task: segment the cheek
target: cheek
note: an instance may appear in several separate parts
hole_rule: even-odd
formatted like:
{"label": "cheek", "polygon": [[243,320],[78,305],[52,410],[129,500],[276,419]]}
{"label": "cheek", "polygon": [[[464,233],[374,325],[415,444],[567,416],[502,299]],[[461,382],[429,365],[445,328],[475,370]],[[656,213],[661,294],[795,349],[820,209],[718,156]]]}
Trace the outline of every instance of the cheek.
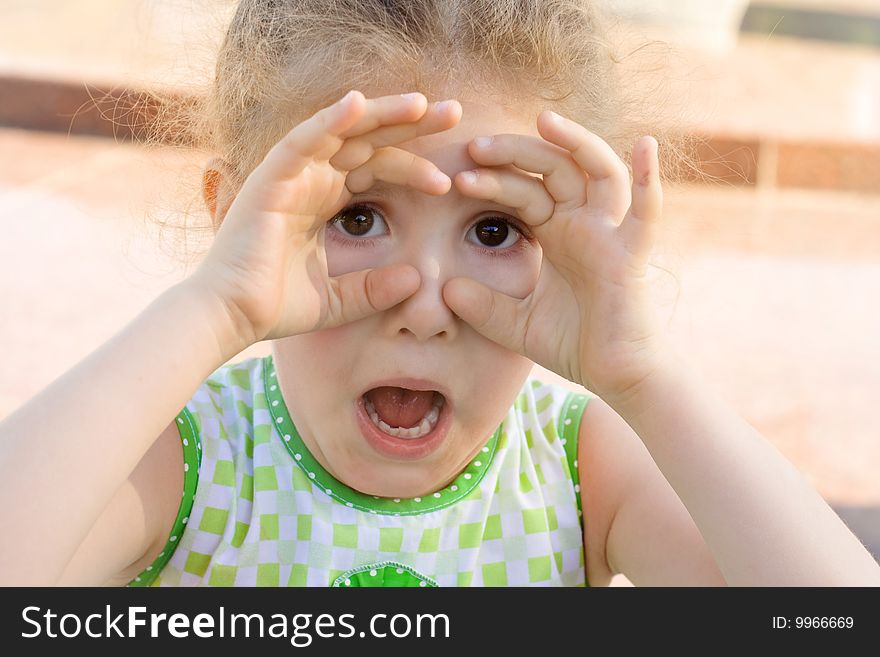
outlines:
{"label": "cheek", "polygon": [[541,246],[535,245],[527,247],[512,257],[493,257],[485,255],[477,255],[470,259],[466,275],[499,292],[520,299],[524,298],[534,291],[540,274],[542,258]]}
{"label": "cheek", "polygon": [[[337,277],[351,272],[384,266],[385,262],[382,249],[361,248],[335,243],[332,238],[326,238],[324,242],[328,274],[331,277]],[[326,230],[332,230],[329,226]]]}
{"label": "cheek", "polygon": [[[308,380],[337,381],[350,381],[353,364],[356,354],[352,352],[350,346],[362,343],[363,339],[354,334],[354,328],[350,323],[339,326],[286,338],[285,356],[294,363],[301,378]],[[338,386],[325,387],[320,386],[305,393],[310,396],[316,395],[326,397],[332,397],[340,391]]]}
{"label": "cheek", "polygon": [[351,324],[345,324],[335,327],[311,332],[301,337],[307,337],[307,343],[303,346],[307,347],[312,359],[321,360],[328,358],[332,359],[334,354],[341,354],[345,351],[343,345],[350,343],[352,330]]}
{"label": "cheek", "polygon": [[463,418],[465,423],[472,422],[476,425],[486,422],[486,418],[501,418],[509,408],[526,378],[534,367],[534,363],[522,355],[506,349],[482,336],[478,336],[479,345],[469,362],[474,374],[470,375],[470,384],[474,390],[491,389],[493,394],[488,396],[475,395],[470,403],[466,404],[467,416]]}

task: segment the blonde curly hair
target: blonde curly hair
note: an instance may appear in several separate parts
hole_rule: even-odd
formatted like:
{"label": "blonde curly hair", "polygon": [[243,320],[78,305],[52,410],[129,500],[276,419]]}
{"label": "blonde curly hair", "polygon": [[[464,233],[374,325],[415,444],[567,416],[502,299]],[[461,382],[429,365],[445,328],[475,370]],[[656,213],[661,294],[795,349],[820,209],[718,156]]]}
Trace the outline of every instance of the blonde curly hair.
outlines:
{"label": "blonde curly hair", "polygon": [[686,153],[691,146],[679,132],[662,125],[660,107],[671,99],[659,81],[643,77],[629,65],[633,54],[653,45],[665,49],[666,43],[644,43],[621,56],[608,35],[607,18],[593,0],[240,0],[217,54],[213,80],[205,93],[188,96],[154,93],[152,104],[160,109],[144,142],[173,142],[208,152],[225,162],[236,190],[285,132],[354,88],[371,97],[417,90],[433,101],[448,98],[480,98],[532,119],[543,109],[552,109],[598,133],[628,164],[631,146],[643,134],[653,134],[660,144],[661,168],[665,179],[678,178],[683,168],[694,168]]}

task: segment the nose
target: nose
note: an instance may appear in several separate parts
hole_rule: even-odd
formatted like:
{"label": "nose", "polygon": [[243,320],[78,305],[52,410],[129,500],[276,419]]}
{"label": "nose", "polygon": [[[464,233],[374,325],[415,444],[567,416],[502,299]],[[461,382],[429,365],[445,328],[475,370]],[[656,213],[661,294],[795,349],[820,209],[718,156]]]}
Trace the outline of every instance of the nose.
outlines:
{"label": "nose", "polygon": [[445,281],[454,276],[448,268],[441,265],[442,260],[438,253],[421,251],[408,258],[407,262],[418,270],[421,278],[420,285],[416,292],[395,307],[388,314],[388,328],[393,335],[412,334],[420,343],[436,337],[448,340],[456,336],[460,321],[446,304],[442,296],[442,288]]}

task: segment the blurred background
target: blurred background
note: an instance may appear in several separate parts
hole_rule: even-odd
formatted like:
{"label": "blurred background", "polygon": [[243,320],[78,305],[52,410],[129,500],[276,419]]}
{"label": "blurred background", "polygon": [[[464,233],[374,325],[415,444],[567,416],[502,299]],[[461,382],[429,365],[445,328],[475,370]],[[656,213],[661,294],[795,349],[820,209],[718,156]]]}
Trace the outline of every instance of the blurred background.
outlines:
{"label": "blurred background", "polygon": [[[717,0],[600,0],[619,21],[617,28],[629,39],[663,39],[674,46],[662,59],[662,77],[678,129],[699,139],[699,174],[667,187],[663,237],[657,251],[657,305],[668,321],[669,336],[707,382],[796,464],[876,556],[880,558],[880,425],[875,418],[880,389],[880,4],[875,0]],[[198,197],[177,197],[181,175],[197,176],[207,154],[160,144],[147,147],[131,139],[138,121],[127,121],[125,100],[157,87],[187,94],[194,76],[211,77],[213,56],[231,12],[231,3],[205,0],[5,0],[0,7],[0,309],[0,420],[117,332],[160,293],[189,274],[153,219],[183,206],[198,220]],[[577,390],[578,386],[537,367],[535,375]],[[262,342],[239,354],[234,361],[270,352]]]}

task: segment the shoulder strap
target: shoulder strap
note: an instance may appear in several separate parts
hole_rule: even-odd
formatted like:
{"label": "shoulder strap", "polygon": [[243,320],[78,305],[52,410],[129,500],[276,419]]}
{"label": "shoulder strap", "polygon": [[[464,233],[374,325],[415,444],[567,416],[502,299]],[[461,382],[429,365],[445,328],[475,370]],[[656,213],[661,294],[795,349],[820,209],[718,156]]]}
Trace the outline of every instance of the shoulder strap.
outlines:
{"label": "shoulder strap", "polygon": [[578,513],[583,525],[577,458],[578,450],[577,444],[580,425],[583,413],[590,399],[589,395],[573,392],[569,392],[564,401],[559,416],[558,435],[560,436],[565,451],[568,468],[576,494]]}

